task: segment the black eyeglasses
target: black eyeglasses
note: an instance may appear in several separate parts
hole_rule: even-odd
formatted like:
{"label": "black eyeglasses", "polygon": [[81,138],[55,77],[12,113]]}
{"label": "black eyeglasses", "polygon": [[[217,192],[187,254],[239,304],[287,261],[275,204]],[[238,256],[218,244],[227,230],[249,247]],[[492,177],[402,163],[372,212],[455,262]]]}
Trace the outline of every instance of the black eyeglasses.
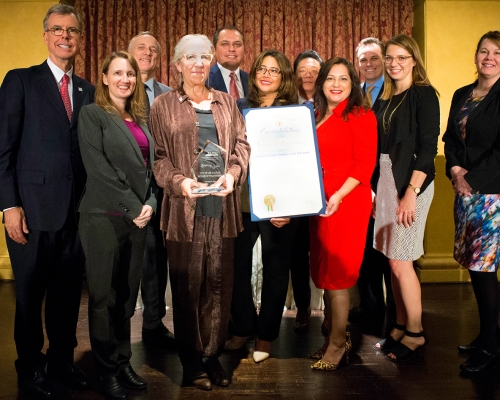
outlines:
{"label": "black eyeglasses", "polygon": [[256,68],[256,74],[260,75],[264,75],[268,72],[271,77],[277,77],[281,72],[279,69],[275,68],[268,68],[264,66],[259,66],[261,67]]}
{"label": "black eyeglasses", "polygon": [[62,36],[64,31],[65,32],[66,32],[69,37],[72,37],[77,36],[81,34],[81,31],[76,28],[72,27],[65,29],[59,27],[55,27],[53,28],[47,29],[47,32],[51,32],[53,35],[58,36]]}

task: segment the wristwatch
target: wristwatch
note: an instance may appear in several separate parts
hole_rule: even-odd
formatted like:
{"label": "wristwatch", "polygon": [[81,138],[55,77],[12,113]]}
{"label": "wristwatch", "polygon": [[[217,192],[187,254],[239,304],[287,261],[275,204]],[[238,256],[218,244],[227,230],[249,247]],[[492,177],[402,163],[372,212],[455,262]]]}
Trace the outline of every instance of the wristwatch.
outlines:
{"label": "wristwatch", "polygon": [[418,195],[420,192],[421,191],[420,187],[417,187],[413,186],[410,182],[408,185],[409,188],[413,189],[416,194]]}

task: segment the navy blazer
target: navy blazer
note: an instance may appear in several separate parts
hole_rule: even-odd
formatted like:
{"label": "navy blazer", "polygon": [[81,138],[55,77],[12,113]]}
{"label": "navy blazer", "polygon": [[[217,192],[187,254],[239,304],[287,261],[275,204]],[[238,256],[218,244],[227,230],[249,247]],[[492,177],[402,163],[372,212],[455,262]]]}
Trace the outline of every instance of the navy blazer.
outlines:
{"label": "navy blazer", "polygon": [[88,176],[86,188],[78,210],[84,213],[120,213],[132,220],[138,216],[145,204],[150,205],[156,211],[156,200],[150,187],[154,157],[154,143],[146,124],[139,124],[149,142],[149,164],[145,166],[142,154],[136,140],[123,120],[117,115],[109,113],[94,103],[81,109],[78,131],[82,156]]}
{"label": "navy blazer", "polygon": [[469,115],[466,125],[466,140],[462,139],[459,125],[457,119],[462,107],[471,93],[477,82],[458,89],[454,94],[451,105],[447,127],[442,139],[445,143],[446,174],[451,180],[450,169],[454,166],[461,166],[469,171],[463,176],[472,188],[482,194],[500,194],[500,79],[498,79],[485,97]]}
{"label": "navy blazer", "polygon": [[[212,88],[226,93],[229,93],[228,89],[227,89],[221,72],[217,64],[211,67],[210,71],[209,78],[207,85]],[[247,97],[248,93],[248,73],[240,69],[240,77],[242,84],[244,92],[244,97]]]}
{"label": "navy blazer", "polygon": [[73,106],[72,121],[68,119],[57,83],[46,61],[40,65],[28,68],[11,70],[7,74],[0,89],[0,210],[18,206],[23,207],[29,228],[44,231],[56,231],[62,228],[69,213],[74,213],[76,221],[76,204],[80,198],[85,185],[86,175],[80,153],[77,132],[78,117],[81,106],[94,102],[94,86],[74,74],[72,78],[73,90]]}

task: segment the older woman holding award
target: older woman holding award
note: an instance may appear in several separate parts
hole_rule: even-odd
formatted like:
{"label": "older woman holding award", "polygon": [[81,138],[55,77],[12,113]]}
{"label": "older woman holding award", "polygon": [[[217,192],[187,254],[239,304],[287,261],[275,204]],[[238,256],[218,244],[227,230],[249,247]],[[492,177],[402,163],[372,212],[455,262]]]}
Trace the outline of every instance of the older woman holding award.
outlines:
{"label": "older woman holding award", "polygon": [[209,88],[205,85],[213,58],[213,46],[205,35],[186,35],[176,45],[173,63],[180,79],[177,89],[158,97],[152,107],[150,117],[150,127],[155,140],[155,152],[156,158],[154,172],[158,184],[163,190],[161,229],[165,232],[168,251],[173,302],[175,334],[180,350],[179,355],[183,368],[184,384],[210,391],[212,384],[228,386],[228,379],[218,359],[225,342],[229,316],[233,279],[233,240],[242,229],[239,195],[235,188],[245,180],[250,149],[245,139],[245,123],[233,100],[229,95]]}

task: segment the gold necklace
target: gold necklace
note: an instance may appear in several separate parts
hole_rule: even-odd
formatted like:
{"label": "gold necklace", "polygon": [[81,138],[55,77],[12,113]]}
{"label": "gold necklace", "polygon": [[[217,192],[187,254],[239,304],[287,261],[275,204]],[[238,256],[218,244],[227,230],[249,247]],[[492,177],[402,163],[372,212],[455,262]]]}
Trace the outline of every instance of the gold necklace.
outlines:
{"label": "gold necklace", "polygon": [[399,104],[396,106],[389,116],[387,123],[385,119],[387,111],[388,110],[392,100],[392,96],[384,112],[382,122],[383,122],[383,126],[384,134],[387,134],[391,124],[392,118],[395,112],[399,107],[405,99],[408,93],[407,89],[406,92]]}

